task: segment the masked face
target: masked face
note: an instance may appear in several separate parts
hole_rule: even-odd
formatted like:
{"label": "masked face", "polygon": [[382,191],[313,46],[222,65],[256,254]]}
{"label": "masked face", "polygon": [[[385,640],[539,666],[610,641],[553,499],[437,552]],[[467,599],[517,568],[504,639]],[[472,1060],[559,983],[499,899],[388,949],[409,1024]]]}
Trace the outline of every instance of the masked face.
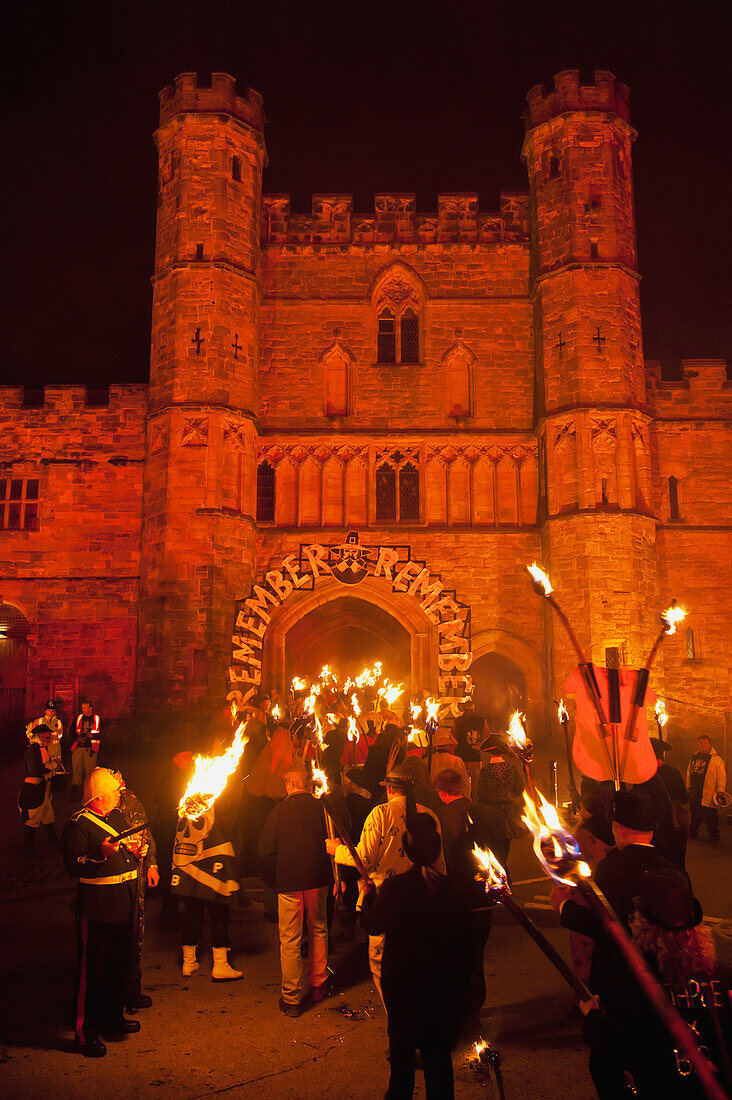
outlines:
{"label": "masked face", "polygon": [[178,821],[173,851],[173,863],[179,866],[194,862],[202,857],[205,842],[213,827],[215,816],[215,811],[213,807],[200,817],[192,820],[183,816]]}

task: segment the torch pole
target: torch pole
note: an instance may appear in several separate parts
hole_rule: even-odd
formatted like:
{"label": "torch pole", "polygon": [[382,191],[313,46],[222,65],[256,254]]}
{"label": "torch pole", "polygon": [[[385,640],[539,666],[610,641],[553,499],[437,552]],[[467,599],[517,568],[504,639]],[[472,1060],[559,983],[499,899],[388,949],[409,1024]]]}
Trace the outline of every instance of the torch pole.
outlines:
{"label": "torch pole", "polygon": [[611,754],[608,740],[613,737],[613,745],[615,746],[614,732],[609,727],[591,665],[586,660],[573,629],[566,615],[552,594],[546,594],[539,584],[534,581],[534,587],[549,603],[559,618],[568,636],[578,658],[580,672],[588,695],[593,706],[601,733],[601,738],[615,782],[616,789],[619,789],[619,777],[617,765],[615,758],[615,751]]}
{"label": "torch pole", "polygon": [[639,988],[670,1035],[677,1049],[691,1065],[708,1100],[728,1100],[729,1094],[719,1082],[710,1063],[701,1052],[695,1041],[691,1030],[678,1013],[648,969],[642,957],[633,944],[624,926],[602,892],[592,880],[583,878],[576,882],[580,893],[600,919],[605,932],[615,943]]}
{"label": "torch pole", "polygon": [[343,845],[347,848],[352,858],[361,878],[373,885],[373,881],[369,873],[366,869],[358,853],[358,852],[342,822],[337,814],[333,809],[327,794],[322,794],[320,799],[324,802],[327,812],[327,817],[330,817],[332,825],[338,834],[338,838]]}
{"label": "torch pole", "polygon": [[594,1008],[598,1006],[597,1000],[590,991],[586,984],[579,979],[564,959],[556,950],[547,938],[525,912],[515,901],[507,889],[489,891],[489,895],[507,909],[534,941],[574,992],[581,1004],[592,1003]]}
{"label": "torch pole", "polygon": [[568,719],[559,719],[560,724],[564,735],[565,747],[569,778],[569,792],[571,796],[574,809],[579,809],[581,802],[575,779],[572,757],[571,747],[568,730]]}

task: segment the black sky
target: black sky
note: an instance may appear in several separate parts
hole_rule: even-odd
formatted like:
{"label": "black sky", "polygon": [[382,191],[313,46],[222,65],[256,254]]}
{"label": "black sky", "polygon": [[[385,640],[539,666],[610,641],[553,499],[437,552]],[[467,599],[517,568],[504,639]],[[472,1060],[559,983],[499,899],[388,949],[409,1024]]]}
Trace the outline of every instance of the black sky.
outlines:
{"label": "black sky", "polygon": [[157,164],[151,135],[157,123],[157,91],[180,71],[228,71],[263,94],[268,117],[265,191],[292,193],[294,210],[308,211],[312,191],[352,191],[357,210],[371,210],[374,191],[416,190],[419,210],[435,210],[437,191],[478,190],[483,211],[497,209],[499,191],[527,188],[520,157],[523,101],[528,88],[563,68],[578,68],[587,81],[595,68],[610,69],[631,87],[632,116],[639,133],[634,160],[646,358],[659,358],[670,376],[684,357],[724,357],[732,364],[730,249],[732,243],[730,74],[732,3],[688,0],[685,6],[653,0],[534,0],[362,3],[231,0],[148,2],[15,0],[5,18],[3,88],[6,128],[3,189],[2,381],[7,385],[147,380]]}

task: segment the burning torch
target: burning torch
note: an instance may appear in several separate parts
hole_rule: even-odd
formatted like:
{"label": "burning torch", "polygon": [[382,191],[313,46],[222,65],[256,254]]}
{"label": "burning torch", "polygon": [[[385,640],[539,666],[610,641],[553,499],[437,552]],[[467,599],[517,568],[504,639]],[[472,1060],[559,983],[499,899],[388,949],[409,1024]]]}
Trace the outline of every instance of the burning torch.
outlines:
{"label": "burning torch", "polygon": [[563,732],[564,737],[569,779],[569,790],[572,800],[572,805],[575,812],[579,810],[581,803],[580,795],[576,786],[572,757],[571,744],[568,727],[569,723],[569,713],[562,698],[557,705],[557,719]]}
{"label": "burning torch", "polygon": [[683,620],[686,613],[676,605],[676,601],[672,600],[671,605],[660,614],[662,626],[653,644],[645,664],[636,674],[635,690],[624,733],[623,753],[620,768],[619,776],[622,781],[630,743],[636,740],[635,727],[638,713],[644,705],[646,692],[651,666],[658,650],[665,637],[676,633],[676,623]]}
{"label": "burning torch", "polygon": [[642,956],[632,942],[624,926],[604,895],[591,878],[589,866],[583,861],[575,838],[562,826],[555,808],[539,794],[539,801],[534,803],[524,795],[526,813],[523,819],[534,838],[534,850],[540,863],[550,877],[557,883],[577,888],[584,900],[599,919],[604,931],[620,952],[632,976],[653,1010],[670,1035],[674,1045],[683,1058],[687,1059],[696,1074],[708,1100],[723,1100],[728,1095],[720,1085],[709,1062],[698,1048],[692,1031],[679,1015],[648,968]]}
{"label": "burning torch", "polygon": [[522,762],[527,787],[532,796],[536,795],[532,772],[534,749],[533,743],[527,736],[524,724],[525,716],[516,710],[511,717],[507,734],[509,743]]}
{"label": "burning torch", "polygon": [[575,974],[571,968],[521,907],[513,899],[504,868],[489,849],[482,849],[475,845],[472,851],[480,868],[479,874],[485,881],[485,889],[490,898],[507,909],[534,941],[577,995],[582,1011],[586,1015],[591,1011],[599,1008],[599,1002],[584,983]]}

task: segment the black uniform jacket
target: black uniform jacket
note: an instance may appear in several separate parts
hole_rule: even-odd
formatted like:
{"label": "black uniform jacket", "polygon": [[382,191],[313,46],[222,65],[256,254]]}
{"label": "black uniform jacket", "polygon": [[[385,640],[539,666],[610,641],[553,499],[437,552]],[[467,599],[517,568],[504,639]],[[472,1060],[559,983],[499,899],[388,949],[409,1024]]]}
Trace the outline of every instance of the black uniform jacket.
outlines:
{"label": "black uniform jacket", "polygon": [[259,843],[259,856],[263,881],[273,885],[277,893],[294,893],[329,885],[333,881],[331,863],[325,847],[326,828],[322,804],[308,792],[300,791],[291,794],[272,809],[264,826]]}
{"label": "black uniform jacket", "polygon": [[[105,857],[99,847],[105,839],[114,839],[113,834],[121,833],[128,827],[120,809],[113,809],[105,818],[88,809],[83,808],[69,819],[62,834],[64,860],[68,873],[79,880],[76,911],[78,917],[105,923],[123,923],[130,918],[136,893],[137,862],[122,842],[117,852]],[[131,874],[125,881],[110,883],[103,880]]]}

